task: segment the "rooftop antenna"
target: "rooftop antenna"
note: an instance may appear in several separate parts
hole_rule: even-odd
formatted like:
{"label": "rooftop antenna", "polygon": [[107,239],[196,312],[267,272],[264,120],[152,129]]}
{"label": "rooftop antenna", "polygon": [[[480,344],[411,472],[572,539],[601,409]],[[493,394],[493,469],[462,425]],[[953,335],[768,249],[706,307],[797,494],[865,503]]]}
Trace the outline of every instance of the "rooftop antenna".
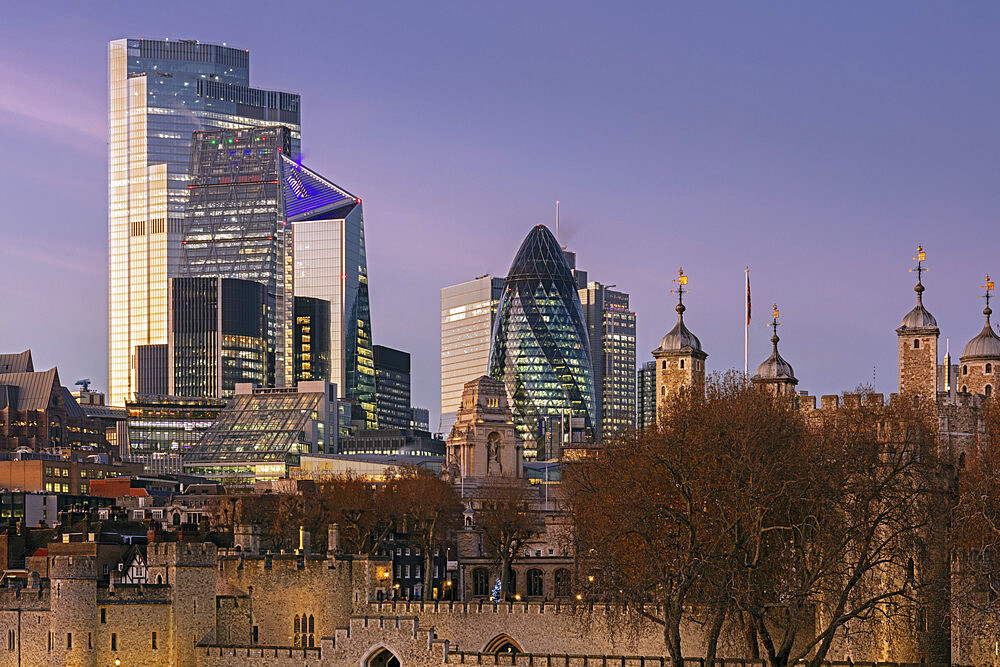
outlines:
{"label": "rooftop antenna", "polygon": [[558,242],[560,234],[559,228],[560,224],[559,207],[560,203],[559,200],[556,200],[556,212],[555,210],[556,216],[556,236]]}
{"label": "rooftop antenna", "polygon": [[81,386],[83,392],[89,392],[89,385],[91,384],[91,380],[88,378],[82,379],[75,382],[75,386]]}

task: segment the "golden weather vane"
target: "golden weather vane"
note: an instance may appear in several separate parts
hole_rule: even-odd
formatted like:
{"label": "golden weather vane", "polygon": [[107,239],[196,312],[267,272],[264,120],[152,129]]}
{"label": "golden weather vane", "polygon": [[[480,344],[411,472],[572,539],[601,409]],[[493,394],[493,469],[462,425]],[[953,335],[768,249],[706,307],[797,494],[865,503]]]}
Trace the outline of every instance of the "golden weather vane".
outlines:
{"label": "golden weather vane", "polygon": [[909,270],[911,272],[917,272],[918,276],[918,283],[921,283],[922,272],[929,270],[922,265],[926,260],[926,253],[920,244],[917,245],[917,254],[912,258],[917,261],[917,266]]}
{"label": "golden weather vane", "polygon": [[678,273],[678,277],[671,281],[677,285],[676,289],[671,290],[671,293],[676,293],[679,297],[679,302],[682,302],[683,296],[688,290],[685,288],[688,283],[688,276],[684,273],[683,268],[679,268]]}
{"label": "golden weather vane", "polygon": [[985,284],[980,286],[980,290],[981,289],[985,290],[981,297],[985,299],[986,303],[986,307],[988,310],[990,300],[992,297],[992,293],[994,289],[994,282],[990,278],[989,274],[986,274],[985,280]]}
{"label": "golden weather vane", "polygon": [[772,322],[767,326],[772,328],[775,337],[777,334],[777,329],[780,325],[779,318],[780,314],[779,309],[776,303],[772,307]]}

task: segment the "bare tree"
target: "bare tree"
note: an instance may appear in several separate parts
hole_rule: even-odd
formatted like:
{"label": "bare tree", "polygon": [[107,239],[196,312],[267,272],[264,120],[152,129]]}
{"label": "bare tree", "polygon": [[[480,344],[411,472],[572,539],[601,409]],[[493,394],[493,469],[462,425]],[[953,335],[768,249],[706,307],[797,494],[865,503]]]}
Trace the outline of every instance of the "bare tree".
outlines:
{"label": "bare tree", "polygon": [[538,514],[533,505],[537,502],[537,495],[521,480],[502,478],[494,478],[481,488],[478,495],[477,526],[481,529],[485,548],[493,557],[500,572],[501,597],[505,600],[509,598],[508,590],[513,572],[512,565],[520,553],[526,541],[539,531],[540,525]]}

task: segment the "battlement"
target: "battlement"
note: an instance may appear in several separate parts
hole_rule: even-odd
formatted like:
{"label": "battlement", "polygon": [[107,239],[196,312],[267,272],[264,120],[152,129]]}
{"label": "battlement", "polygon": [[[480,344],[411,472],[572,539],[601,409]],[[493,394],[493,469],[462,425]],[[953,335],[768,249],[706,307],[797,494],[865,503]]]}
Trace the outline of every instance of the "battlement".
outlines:
{"label": "battlement", "polygon": [[[375,612],[373,616],[394,616],[401,613],[405,617],[425,613],[434,613],[464,615],[477,614],[522,615],[564,614],[565,615],[586,614],[590,616],[601,615],[610,616],[618,614],[617,608],[609,603],[577,602],[579,601],[531,602],[526,601],[492,602],[480,600],[471,601],[369,601],[369,608]],[[664,609],[658,607],[654,610],[652,605],[644,605],[643,609],[648,609],[655,614],[664,614]]]}
{"label": "battlement", "polygon": [[50,557],[49,570],[49,579],[97,579],[96,557],[92,556],[79,556],[58,555]]}
{"label": "battlement", "polygon": [[217,559],[217,548],[214,544],[208,543],[174,542],[153,542],[147,546],[147,557],[149,566],[179,565],[184,566],[200,566],[215,567]]}
{"label": "battlement", "polygon": [[18,587],[0,588],[0,610],[9,609],[16,609],[36,611],[48,611],[50,607],[50,598],[51,590],[47,585],[36,588],[22,588]]}

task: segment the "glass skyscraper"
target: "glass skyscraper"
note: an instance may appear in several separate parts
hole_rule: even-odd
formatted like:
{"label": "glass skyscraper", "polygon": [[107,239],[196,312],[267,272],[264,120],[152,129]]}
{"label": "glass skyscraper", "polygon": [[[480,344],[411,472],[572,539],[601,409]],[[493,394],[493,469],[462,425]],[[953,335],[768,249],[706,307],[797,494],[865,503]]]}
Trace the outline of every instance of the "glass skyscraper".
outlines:
{"label": "glass skyscraper", "polygon": [[252,383],[259,386],[265,384],[267,366],[266,361],[266,287],[256,281],[217,277],[178,277],[170,280],[169,365],[172,370],[169,394],[176,396],[227,398],[232,396],[237,383]]}
{"label": "glass skyscraper", "polygon": [[595,394],[591,366],[590,345],[576,284],[562,249],[547,227],[538,224],[526,237],[514,259],[505,283],[496,320],[490,357],[490,375],[504,383],[513,401],[514,420],[519,434],[525,442],[524,451],[526,458],[550,458],[559,454],[539,445],[547,440],[553,418],[558,424],[582,421],[584,436],[594,438],[596,422]]}
{"label": "glass skyscraper", "polygon": [[267,386],[291,386],[293,382],[293,319],[294,315],[291,228],[285,221],[280,183],[283,157],[290,152],[292,132],[284,127],[194,132],[191,156],[191,175],[179,275],[194,277],[221,276],[255,281],[265,286],[267,305]]}
{"label": "glass skyscraper", "polygon": [[410,429],[412,417],[410,367],[410,353],[380,345],[374,345],[374,351],[378,420],[380,428]]}
{"label": "glass skyscraper", "polygon": [[637,428],[641,430],[653,427],[656,423],[656,360],[643,363],[637,373],[637,384],[636,401],[637,405],[636,416]]}
{"label": "glass skyscraper", "polygon": [[113,40],[109,45],[109,107],[108,130],[109,154],[109,402],[121,406],[135,389],[135,346],[167,343],[167,281],[177,274],[188,193],[192,132],[203,130],[283,125],[291,129],[291,155],[298,156],[300,141],[299,95],[249,87],[249,54],[247,50],[186,40],[129,39]]}
{"label": "glass skyscraper", "polygon": [[503,278],[484,275],[473,280],[443,288],[441,292],[441,400],[439,432],[447,438],[456,420],[465,383],[489,373],[489,356],[495,317],[503,289]]}
{"label": "glass skyscraper", "polygon": [[599,282],[591,281],[578,290],[590,341],[593,378],[597,400],[597,431],[604,440],[609,440],[635,427],[636,395],[636,315],[629,307],[629,294],[613,290]]}
{"label": "glass skyscraper", "polygon": [[377,428],[375,373],[368,289],[363,210],[361,200],[314,172],[290,159],[283,158],[281,181],[285,219],[292,227],[294,267],[294,293],[296,297],[312,297],[330,302],[329,350],[330,380],[340,387],[343,397],[358,402],[366,428]]}

